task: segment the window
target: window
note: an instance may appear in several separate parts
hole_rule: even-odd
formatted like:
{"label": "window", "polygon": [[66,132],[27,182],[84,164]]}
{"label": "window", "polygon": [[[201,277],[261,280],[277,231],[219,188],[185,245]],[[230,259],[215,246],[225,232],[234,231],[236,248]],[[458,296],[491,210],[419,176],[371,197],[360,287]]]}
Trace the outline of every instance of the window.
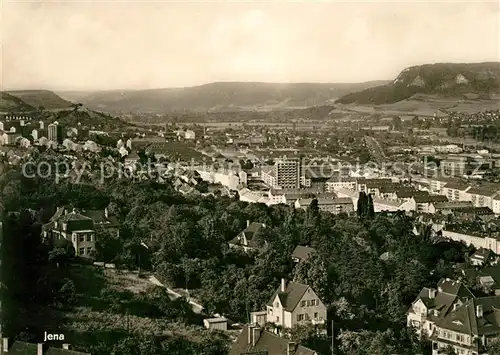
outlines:
{"label": "window", "polygon": [[304,315],[302,314],[298,314],[297,317],[297,321],[299,321],[299,322],[304,320]]}
{"label": "window", "polygon": [[92,235],[88,235],[87,238],[87,242],[92,242]]}
{"label": "window", "polygon": [[304,314],[304,318],[305,320],[309,320],[309,314],[305,313],[307,314]]}
{"label": "window", "polygon": [[306,301],[301,301],[301,307],[305,307],[306,305]]}
{"label": "window", "polygon": [[311,305],[311,301],[309,300],[308,301],[307,299],[306,304],[308,307]]}
{"label": "window", "polygon": [[79,248],[79,255],[85,255],[85,248]]}
{"label": "window", "polygon": [[269,315],[270,314],[272,314],[272,310],[270,307],[268,310]]}
{"label": "window", "polygon": [[276,317],[276,318],[277,323],[278,322],[280,321],[279,316]]}
{"label": "window", "polygon": [[279,308],[279,302],[276,302],[275,304],[275,308]]}
{"label": "window", "polygon": [[92,247],[88,247],[87,250],[87,255],[90,255],[92,251]]}
{"label": "window", "polygon": [[318,314],[316,311],[314,314],[314,319],[317,319],[318,318]]}
{"label": "window", "polygon": [[85,240],[85,236],[83,235],[79,235],[78,238],[79,243],[80,242],[84,242]]}

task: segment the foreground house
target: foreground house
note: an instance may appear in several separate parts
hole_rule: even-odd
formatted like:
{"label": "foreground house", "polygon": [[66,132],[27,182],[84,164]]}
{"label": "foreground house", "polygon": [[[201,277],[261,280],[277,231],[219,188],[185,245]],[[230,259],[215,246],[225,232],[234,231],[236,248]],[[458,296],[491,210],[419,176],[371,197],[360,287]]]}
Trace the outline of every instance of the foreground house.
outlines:
{"label": "foreground house", "polygon": [[245,326],[235,342],[233,343],[228,355],[248,355],[252,354],[267,355],[317,355],[316,352],[299,344],[289,341],[288,339],[282,338],[255,325],[248,326]]}
{"label": "foreground house", "polygon": [[37,344],[24,342],[20,341],[16,341],[10,346],[7,338],[2,338],[2,346],[0,350],[0,354],[17,355],[90,355],[89,353],[85,353],[73,350],[70,350],[69,344],[63,344],[62,348],[50,347],[46,346],[42,343]]}
{"label": "foreground house", "polygon": [[407,326],[412,327],[416,330],[417,334],[429,337],[433,335],[435,331],[437,322],[444,317],[445,317],[453,310],[475,297],[470,290],[461,283],[457,281],[453,281],[449,279],[443,279],[438,282],[437,289],[429,288],[423,288],[411,306],[407,313]]}
{"label": "foreground house", "polygon": [[75,250],[75,256],[90,257],[95,249],[95,234],[94,223],[92,219],[88,217],[78,213],[74,210],[68,214],[66,210],[61,211],[59,208],[55,215],[52,217],[50,222],[42,226],[42,233],[44,240],[50,240],[52,241],[64,239],[72,243]]}
{"label": "foreground house", "polygon": [[486,351],[486,347],[490,339],[500,334],[500,296],[473,298],[469,300],[464,304],[454,309],[436,322],[436,330],[431,338],[433,344],[432,349],[432,355],[444,354],[447,347],[451,346],[456,354],[495,355]]}
{"label": "foreground house", "polygon": [[252,250],[256,250],[258,246],[255,240],[254,241],[254,236],[262,229],[266,227],[266,225],[262,223],[254,222],[247,221],[247,227],[234,238],[229,242],[229,246],[233,248],[239,248],[247,252]]}
{"label": "foreground house", "polygon": [[[324,324],[327,317],[327,308],[309,285],[293,282],[287,282],[283,278],[280,285],[274,294],[268,302],[266,308],[265,323],[273,323],[275,326],[283,328],[292,328],[296,325],[311,324]],[[252,322],[263,324],[262,312],[252,312]]]}

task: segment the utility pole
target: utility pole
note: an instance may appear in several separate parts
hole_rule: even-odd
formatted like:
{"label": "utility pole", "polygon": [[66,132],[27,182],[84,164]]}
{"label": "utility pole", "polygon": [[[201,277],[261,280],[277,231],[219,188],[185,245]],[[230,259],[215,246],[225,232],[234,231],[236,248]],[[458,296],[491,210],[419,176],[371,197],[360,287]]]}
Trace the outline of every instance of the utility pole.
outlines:
{"label": "utility pole", "polygon": [[335,337],[334,330],[334,321],[332,318],[331,327],[331,336],[332,338],[331,343],[331,347],[332,355],[334,355],[335,351],[335,345],[334,341]]}

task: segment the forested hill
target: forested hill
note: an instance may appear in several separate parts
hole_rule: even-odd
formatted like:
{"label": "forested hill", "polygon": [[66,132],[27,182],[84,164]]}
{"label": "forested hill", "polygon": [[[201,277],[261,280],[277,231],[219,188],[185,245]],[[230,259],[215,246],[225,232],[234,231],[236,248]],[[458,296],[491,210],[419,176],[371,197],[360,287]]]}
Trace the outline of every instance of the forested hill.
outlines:
{"label": "forested hill", "polygon": [[19,112],[30,112],[40,110],[48,110],[69,108],[73,103],[63,99],[53,92],[48,90],[15,90],[11,91],[1,91],[0,112],[14,113]]}
{"label": "forested hill", "polygon": [[282,83],[242,82],[217,82],[193,87],[128,91],[108,91],[89,93],[76,92],[60,93],[63,97],[67,97],[82,103],[89,107],[110,112],[160,112],[183,111],[242,111],[249,110],[299,108],[324,105],[347,93],[379,85],[386,81],[373,81],[362,83]]}
{"label": "forested hill", "polygon": [[390,104],[409,98],[414,95],[420,93],[449,97],[460,97],[471,94],[478,98],[488,99],[500,93],[500,62],[488,62],[484,63],[448,63],[428,64],[406,68],[390,83],[365,89],[360,91],[348,94],[338,99],[335,103],[370,105]]}

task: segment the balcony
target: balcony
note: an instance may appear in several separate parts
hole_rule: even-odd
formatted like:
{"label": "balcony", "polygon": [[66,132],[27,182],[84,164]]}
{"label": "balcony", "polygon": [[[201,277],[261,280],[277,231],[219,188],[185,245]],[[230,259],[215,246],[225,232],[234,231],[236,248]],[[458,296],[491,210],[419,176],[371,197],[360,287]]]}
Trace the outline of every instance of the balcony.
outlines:
{"label": "balcony", "polygon": [[325,320],[323,319],[312,319],[311,322],[313,325],[323,325],[325,324]]}

